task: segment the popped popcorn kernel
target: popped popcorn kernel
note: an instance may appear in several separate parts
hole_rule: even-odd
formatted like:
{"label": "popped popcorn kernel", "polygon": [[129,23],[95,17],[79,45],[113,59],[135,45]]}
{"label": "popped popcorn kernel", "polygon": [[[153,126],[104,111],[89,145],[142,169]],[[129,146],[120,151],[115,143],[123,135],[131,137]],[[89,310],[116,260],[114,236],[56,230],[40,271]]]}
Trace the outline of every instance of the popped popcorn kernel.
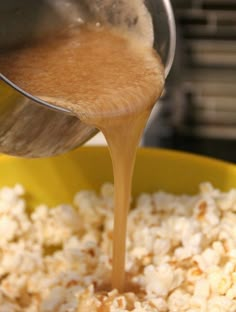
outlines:
{"label": "popped popcorn kernel", "polygon": [[113,224],[113,185],[107,183],[102,186],[99,195],[92,191],[81,191],[75,195],[74,205],[60,205],[56,207],[38,206],[30,215],[27,211],[27,202],[24,197],[25,191],[21,184],[11,188],[5,187],[0,190],[0,312],[143,312],[236,312],[236,190],[231,190],[227,193],[223,193],[216,189],[209,183],[200,184],[200,192],[194,196],[183,195],[179,196],[158,191],[154,194],[140,194],[128,216],[126,268],[129,285],[126,293],[122,294],[110,289]]}

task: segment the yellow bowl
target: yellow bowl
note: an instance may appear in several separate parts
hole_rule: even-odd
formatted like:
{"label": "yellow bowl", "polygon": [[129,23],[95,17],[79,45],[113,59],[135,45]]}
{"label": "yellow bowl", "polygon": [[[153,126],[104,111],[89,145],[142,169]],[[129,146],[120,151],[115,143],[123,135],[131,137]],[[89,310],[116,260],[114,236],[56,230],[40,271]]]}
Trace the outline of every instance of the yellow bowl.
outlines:
{"label": "yellow bowl", "polygon": [[[93,189],[98,190],[102,183],[113,180],[110,158],[106,147],[84,147],[77,150],[61,156],[48,159],[38,159],[32,160],[3,156],[0,158],[0,187],[5,185],[12,186],[17,183],[23,184],[28,192],[28,199],[31,206],[40,203],[45,203],[49,205],[55,205],[59,203],[67,203],[72,201],[74,195],[78,190],[85,189]],[[200,182],[207,181],[212,182],[214,186],[224,191],[226,191],[236,186],[236,166],[234,165],[211,159],[180,152],[156,149],[139,149],[138,152],[133,185],[133,195],[135,196],[142,192],[152,192],[160,189],[177,194],[183,193],[192,194],[198,192],[198,186]]]}

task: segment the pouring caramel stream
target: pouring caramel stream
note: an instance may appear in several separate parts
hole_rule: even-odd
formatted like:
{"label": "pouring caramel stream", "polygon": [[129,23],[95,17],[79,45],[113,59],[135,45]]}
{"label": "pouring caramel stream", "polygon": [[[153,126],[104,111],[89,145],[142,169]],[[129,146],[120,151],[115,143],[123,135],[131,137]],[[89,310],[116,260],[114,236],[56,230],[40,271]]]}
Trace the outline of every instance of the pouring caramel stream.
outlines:
{"label": "pouring caramel stream", "polygon": [[72,29],[57,36],[32,43],[6,54],[0,53],[0,68],[2,73],[24,90],[47,101],[69,109],[82,121],[101,130],[106,138],[109,148],[113,165],[115,192],[115,203],[113,241],[113,260],[112,287],[123,293],[125,285],[125,248],[127,221],[127,216],[130,206],[132,179],[136,153],[140,138],[152,108],[162,93],[164,82],[164,70],[158,55],[148,43],[143,43],[137,36],[124,34],[120,31],[110,29],[106,27],[82,26],[78,29]]}

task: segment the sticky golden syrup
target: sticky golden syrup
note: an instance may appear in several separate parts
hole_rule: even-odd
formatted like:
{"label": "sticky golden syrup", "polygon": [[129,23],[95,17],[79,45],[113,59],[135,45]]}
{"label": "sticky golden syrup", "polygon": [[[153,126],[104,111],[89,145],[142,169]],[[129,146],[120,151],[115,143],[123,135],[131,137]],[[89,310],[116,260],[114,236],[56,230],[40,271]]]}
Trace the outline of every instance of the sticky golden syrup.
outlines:
{"label": "sticky golden syrup", "polygon": [[144,43],[137,37],[124,34],[116,30],[112,30],[105,27],[83,26],[78,29],[74,29],[55,37],[23,47],[5,55],[0,54],[0,64],[1,72],[23,89],[30,93],[55,104],[70,109],[84,122],[94,126],[101,130],[105,136],[109,147],[113,165],[115,192],[115,210],[113,240],[113,262],[112,287],[123,293],[125,285],[125,246],[127,222],[127,216],[130,206],[132,178],[137,146],[152,108],[161,94],[164,83],[164,71],[159,57],[150,45]]}

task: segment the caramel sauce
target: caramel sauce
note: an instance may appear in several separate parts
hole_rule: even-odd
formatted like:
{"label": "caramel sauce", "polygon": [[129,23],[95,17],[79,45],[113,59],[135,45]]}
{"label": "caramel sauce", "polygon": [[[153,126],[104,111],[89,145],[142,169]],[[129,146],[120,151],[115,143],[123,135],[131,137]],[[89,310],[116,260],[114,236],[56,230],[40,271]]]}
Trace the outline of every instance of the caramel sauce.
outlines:
{"label": "caramel sauce", "polygon": [[117,289],[122,293],[125,289],[125,248],[127,221],[127,216],[130,206],[132,179],[137,147],[144,128],[152,108],[162,93],[164,82],[164,70],[159,57],[151,46],[135,36],[128,35],[116,30],[112,30],[105,27],[83,26],[78,29],[72,29],[68,32],[62,33],[56,37],[45,39],[20,48],[9,53],[0,55],[0,64],[1,72],[23,89],[28,92],[56,105],[68,108],[83,122],[96,127],[102,131],[106,138],[112,158],[115,190],[115,201],[113,243],[113,260],[112,287]]}

